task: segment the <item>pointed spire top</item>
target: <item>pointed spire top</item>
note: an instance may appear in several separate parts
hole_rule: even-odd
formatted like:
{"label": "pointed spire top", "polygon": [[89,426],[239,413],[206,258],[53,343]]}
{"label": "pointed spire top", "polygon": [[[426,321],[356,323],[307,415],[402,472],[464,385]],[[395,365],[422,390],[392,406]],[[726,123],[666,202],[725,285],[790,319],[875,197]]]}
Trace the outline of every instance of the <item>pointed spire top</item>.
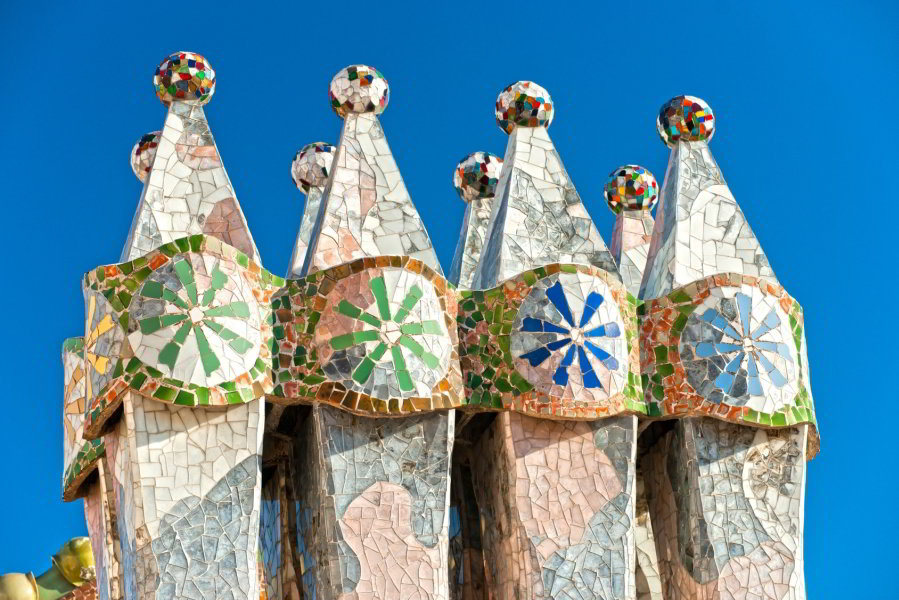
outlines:
{"label": "pointed spire top", "polygon": [[634,211],[651,211],[657,200],[659,191],[657,181],[650,171],[639,165],[625,165],[613,170],[610,174],[604,190],[604,194],[609,207],[616,215],[623,210]]}
{"label": "pointed spire top", "polygon": [[450,271],[449,280],[455,285],[465,288],[470,288],[474,279],[474,274],[483,249],[492,210],[493,201],[503,165],[502,158],[489,152],[474,152],[459,162],[453,171],[453,183],[457,192],[466,204],[462,227]]}
{"label": "pointed spire top", "polygon": [[329,86],[329,96],[332,108],[341,118],[345,118],[349,113],[368,113],[381,114],[386,108],[389,101],[389,86],[387,80],[380,72],[373,68],[365,65],[351,65],[338,72],[332,80]]}
{"label": "pointed spire top", "polygon": [[192,52],[182,51],[171,54],[159,64],[154,75],[153,82],[157,96],[164,105],[168,106],[175,100],[182,101],[192,104],[203,105],[210,101],[215,89],[215,71],[203,56]]}
{"label": "pointed spire top", "polygon": [[554,106],[551,98],[547,90],[535,83],[528,81],[518,81],[504,89],[497,97],[495,114],[498,126],[509,134],[518,126],[527,127],[549,127],[554,116]]}
{"label": "pointed spire top", "polygon": [[468,204],[476,199],[489,199],[494,197],[502,166],[502,159],[497,155],[487,152],[473,152],[458,163],[453,174],[453,184],[460,197]]}
{"label": "pointed spire top", "polygon": [[296,185],[306,196],[304,208],[288,272],[287,277],[301,277],[312,235],[320,215],[325,206],[322,200],[324,188],[327,183],[336,151],[336,146],[323,142],[308,143],[297,153],[291,165],[291,175]]}
{"label": "pointed spire top", "polygon": [[296,185],[304,194],[308,194],[311,188],[324,188],[327,182],[336,150],[336,146],[323,142],[314,142],[305,146],[297,152],[291,166],[291,172],[292,178]]}
{"label": "pointed spire top", "polygon": [[143,135],[137,142],[132,149],[130,157],[132,170],[140,182],[145,182],[150,172],[162,131],[155,131]]}
{"label": "pointed spire top", "polygon": [[693,96],[677,96],[663,105],[657,118],[658,131],[662,139],[671,150],[664,180],[640,295],[645,300],[659,298],[678,288],[711,276],[728,273],[765,279],[772,284],[778,281],[759,242],[729,187],[707,144],[715,132],[715,117],[707,102]]}
{"label": "pointed spire top", "polygon": [[496,189],[484,245],[471,284],[475,289],[488,289],[525,271],[550,264],[565,263],[591,265],[610,272],[616,280],[618,276],[614,261],[578,194],[549,135],[548,128],[554,116],[555,106],[548,92],[542,87],[530,81],[520,81],[500,91],[495,106],[496,123],[509,135],[501,173]]}
{"label": "pointed spire top", "polygon": [[679,141],[708,141],[713,137],[715,130],[715,123],[713,111],[706,102],[698,97],[683,95],[672,98],[661,107],[657,120],[657,128],[662,141],[670,147],[674,147]]}
{"label": "pointed spire top", "polygon": [[204,57],[194,53],[180,52],[168,56],[157,68],[154,78],[155,95],[169,108],[162,131],[152,140],[146,135],[133,150],[132,157],[138,176],[144,183],[141,198],[121,256],[122,262],[133,260],[169,242],[193,235],[210,235],[239,250],[259,264],[260,259],[233,187],[228,177],[206,117],[203,105],[209,101],[215,86],[215,74]]}
{"label": "pointed spire top", "polygon": [[330,106],[345,121],[323,195],[321,212],[311,235],[302,275],[329,268],[364,257],[407,256],[421,261],[442,275],[436,254],[418,213],[409,195],[389,146],[378,116],[388,106],[389,90],[386,78],[374,68],[363,65],[353,65],[338,71],[329,85]]}

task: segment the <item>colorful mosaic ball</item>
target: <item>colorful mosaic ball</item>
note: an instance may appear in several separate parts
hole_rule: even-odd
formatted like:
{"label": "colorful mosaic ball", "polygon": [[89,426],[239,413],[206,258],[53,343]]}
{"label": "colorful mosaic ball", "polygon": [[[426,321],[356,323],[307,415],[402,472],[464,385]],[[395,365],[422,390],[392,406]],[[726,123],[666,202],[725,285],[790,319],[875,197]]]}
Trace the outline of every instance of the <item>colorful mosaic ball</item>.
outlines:
{"label": "colorful mosaic ball", "polygon": [[365,65],[352,65],[343,69],[335,75],[329,86],[329,97],[332,109],[342,118],[351,113],[369,113],[380,114],[385,110],[389,101],[389,86],[387,80],[380,72],[373,68]]}
{"label": "colorful mosaic ball", "polygon": [[130,159],[132,171],[141,182],[145,182],[151,169],[161,135],[161,131],[156,131],[145,134],[141,137],[132,149]]}
{"label": "colorful mosaic ball", "polygon": [[503,162],[499,156],[488,152],[474,152],[458,163],[453,173],[453,184],[461,198],[466,202],[470,202],[478,198],[492,198],[495,192]]}
{"label": "colorful mosaic ball", "polygon": [[657,129],[662,139],[668,146],[673,147],[679,141],[697,141],[710,140],[714,134],[715,128],[714,115],[709,105],[702,99],[691,96],[678,96],[665,103],[661,108],[657,120]]}
{"label": "colorful mosaic ball", "polygon": [[157,97],[167,106],[176,100],[194,103],[202,105],[207,103],[212,97],[215,87],[215,72],[204,57],[198,54],[190,52],[177,52],[164,59],[157,68],[153,80],[156,91]]}
{"label": "colorful mosaic ball", "polygon": [[291,167],[291,175],[297,187],[306,193],[313,187],[324,187],[330,174],[332,162],[336,151],[336,146],[323,142],[316,142],[307,145],[297,152]]}
{"label": "colorful mosaic ball", "polygon": [[554,114],[554,107],[549,93],[542,87],[530,81],[519,81],[505,88],[497,97],[495,113],[498,126],[510,134],[516,126],[533,127],[550,127]]}
{"label": "colorful mosaic ball", "polygon": [[604,189],[604,194],[609,207],[616,215],[622,210],[641,210],[650,211],[658,200],[658,183],[650,171],[639,165],[624,165],[611,172]]}

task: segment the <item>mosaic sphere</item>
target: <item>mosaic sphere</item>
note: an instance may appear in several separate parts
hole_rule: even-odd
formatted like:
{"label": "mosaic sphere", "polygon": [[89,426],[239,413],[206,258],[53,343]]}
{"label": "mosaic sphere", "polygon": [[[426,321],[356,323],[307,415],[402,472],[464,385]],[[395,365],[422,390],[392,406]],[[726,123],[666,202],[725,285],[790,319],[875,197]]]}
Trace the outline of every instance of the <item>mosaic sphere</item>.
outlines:
{"label": "mosaic sphere", "polygon": [[132,149],[130,158],[131,168],[135,175],[141,182],[145,182],[151,169],[161,135],[161,131],[155,131],[146,134],[141,137]]}
{"label": "mosaic sphere", "polygon": [[215,87],[215,72],[203,56],[190,52],[177,52],[164,59],[157,68],[153,80],[156,91],[157,97],[167,106],[176,100],[194,103],[202,105],[207,103],[212,97]]}
{"label": "mosaic sphere", "polygon": [[498,126],[510,134],[516,126],[533,127],[550,127],[554,114],[554,107],[549,93],[543,88],[535,83],[527,81],[520,81],[505,88],[497,97],[495,113]]}
{"label": "mosaic sphere", "polygon": [[499,156],[486,152],[474,152],[458,163],[453,173],[453,183],[457,192],[464,201],[469,202],[478,198],[492,198],[495,192],[503,162]]}
{"label": "mosaic sphere", "polygon": [[332,162],[336,151],[336,146],[323,142],[316,142],[307,145],[297,152],[291,167],[291,175],[297,187],[306,193],[313,187],[324,187],[330,174]]}
{"label": "mosaic sphere", "polygon": [[678,96],[665,103],[661,108],[657,120],[657,129],[662,140],[670,147],[675,146],[678,141],[695,141],[710,140],[714,134],[715,128],[714,114],[708,104],[700,98],[689,96]]}
{"label": "mosaic sphere", "polygon": [[624,165],[611,172],[604,189],[604,194],[609,207],[616,215],[622,210],[641,210],[650,211],[657,201],[658,197],[658,184],[652,173],[640,165]]}
{"label": "mosaic sphere", "polygon": [[343,69],[335,75],[329,86],[329,97],[332,109],[342,118],[351,113],[369,113],[380,114],[385,110],[389,101],[389,86],[387,80],[380,72],[373,68],[365,65],[353,65]]}

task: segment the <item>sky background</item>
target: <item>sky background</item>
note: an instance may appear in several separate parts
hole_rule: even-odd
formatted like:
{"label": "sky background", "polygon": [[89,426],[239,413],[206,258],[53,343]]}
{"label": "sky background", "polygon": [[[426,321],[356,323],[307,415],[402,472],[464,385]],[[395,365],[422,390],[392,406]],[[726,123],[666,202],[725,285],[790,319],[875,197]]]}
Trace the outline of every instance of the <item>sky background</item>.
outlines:
{"label": "sky background", "polygon": [[205,111],[266,267],[279,274],[287,270],[304,200],[288,175],[294,152],[309,141],[337,141],[341,122],[328,107],[327,84],[340,67],[359,62],[377,67],[391,82],[391,100],[381,122],[408,188],[448,272],[464,209],[450,182],[454,164],[473,150],[503,154],[507,137],[495,124],[492,106],[499,91],[518,79],[530,79],[549,89],[557,110],[550,132],[569,174],[607,242],[614,222],[601,194],[608,172],[622,163],[640,163],[662,180],[669,153],[654,131],[658,106],[676,94],[705,98],[716,114],[715,157],[784,286],[805,308],[814,393],[822,435],[822,452],[809,466],[806,505],[806,575],[810,599],[895,598],[897,468],[893,460],[897,367],[879,365],[899,331],[883,305],[897,295],[894,189],[899,135],[899,3],[759,1],[740,5],[597,3],[571,9],[560,3],[420,3],[404,8],[378,3],[293,2],[273,10],[253,1],[251,13],[237,3],[122,3],[106,6],[6,1],[0,9],[0,48],[6,57],[0,82],[0,107],[7,118],[0,134],[0,224],[10,259],[0,294],[8,341],[0,352],[7,387],[0,518],[0,572],[46,570],[50,557],[68,537],[85,534],[81,501],[62,504],[62,369],[59,356],[62,339],[84,332],[80,276],[89,268],[117,261],[142,189],[129,168],[129,150],[142,133],[162,128],[165,112],[150,84],[155,67],[169,52],[188,49],[205,55],[217,72],[217,92]]}

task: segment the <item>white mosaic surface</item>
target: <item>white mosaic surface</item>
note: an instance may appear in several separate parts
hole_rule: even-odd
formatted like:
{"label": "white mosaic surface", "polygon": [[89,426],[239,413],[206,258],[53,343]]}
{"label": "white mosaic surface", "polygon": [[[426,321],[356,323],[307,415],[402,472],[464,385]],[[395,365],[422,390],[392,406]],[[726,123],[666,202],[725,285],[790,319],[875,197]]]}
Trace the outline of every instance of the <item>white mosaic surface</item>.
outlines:
{"label": "white mosaic surface", "polygon": [[651,238],[654,226],[654,221],[649,211],[640,210],[636,211],[624,209],[617,214],[609,248],[616,262],[623,282],[628,291],[637,298],[647,262]]}
{"label": "white mosaic surface", "polygon": [[772,430],[756,429],[709,419],[678,419],[671,430],[647,454],[646,473],[653,524],[658,546],[665,600],[804,600],[806,596],[803,571],[803,503],[806,475],[805,456],[808,426]]}
{"label": "white mosaic surface", "polygon": [[528,269],[551,263],[573,263],[594,265],[614,273],[616,269],[613,259],[575,189],[545,128],[517,126],[510,135],[488,229],[487,240],[474,276],[473,286],[476,290],[489,288]]}
{"label": "white mosaic surface", "polygon": [[291,173],[298,188],[304,193],[306,198],[300,225],[291,259],[287,277],[301,277],[308,249],[312,235],[323,208],[322,197],[331,169],[336,148],[323,142],[317,142],[306,146],[298,152],[292,164]]}
{"label": "white mosaic surface", "polygon": [[483,249],[486,238],[487,229],[492,211],[493,198],[476,198],[466,204],[462,227],[448,278],[450,282],[462,289],[471,289],[473,284],[475,271]]}
{"label": "white mosaic surface", "polygon": [[346,117],[328,185],[324,193],[325,212],[320,225],[312,235],[303,273],[308,273],[345,263],[357,258],[388,255],[409,256],[420,260],[438,272],[442,273],[436,254],[420,217],[412,202],[389,147],[378,117],[372,113],[349,113]]}
{"label": "white mosaic surface", "polygon": [[202,106],[174,100],[171,105],[161,134],[152,167],[146,180],[139,205],[121,257],[121,263],[144,255],[161,245],[189,235],[205,233],[217,237],[248,255],[254,262],[261,263],[260,258],[231,183],[224,168]]}
{"label": "white mosaic surface", "polygon": [[665,177],[657,215],[658,226],[654,230],[646,271],[641,287],[641,298],[649,299],[661,297],[676,288],[705,277],[720,273],[735,273],[758,276],[776,283],[776,278],[758,241],[728,187],[705,141],[686,142],[681,140],[672,150]]}
{"label": "white mosaic surface", "polygon": [[183,408],[131,395],[123,402],[124,414],[114,433],[108,436],[117,496],[117,511],[122,539],[126,597],[161,600],[186,597],[231,599],[258,598],[257,555],[260,500],[259,456],[261,452],[263,407],[261,400],[220,409]]}

